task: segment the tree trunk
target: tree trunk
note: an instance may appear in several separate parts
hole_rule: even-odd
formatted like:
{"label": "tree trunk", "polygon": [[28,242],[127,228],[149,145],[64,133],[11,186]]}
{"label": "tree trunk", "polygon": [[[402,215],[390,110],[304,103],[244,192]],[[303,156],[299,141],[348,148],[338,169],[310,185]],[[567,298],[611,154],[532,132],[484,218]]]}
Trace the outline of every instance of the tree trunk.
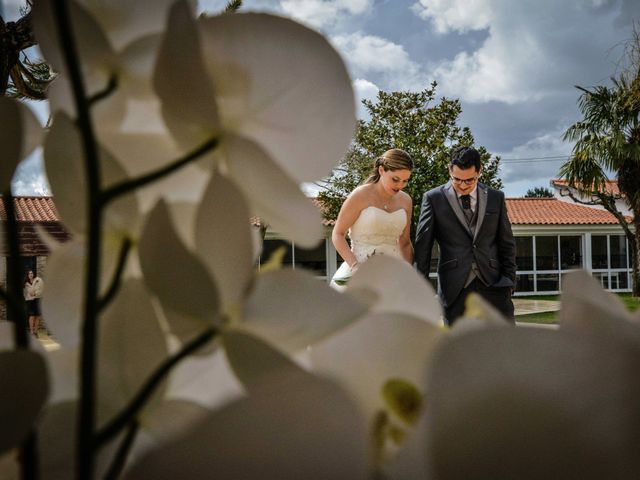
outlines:
{"label": "tree trunk", "polygon": [[640,163],[629,158],[618,171],[618,185],[620,190],[624,195],[633,213],[633,225],[635,229],[633,242],[629,241],[632,262],[633,296],[640,297],[640,276],[638,254],[640,251]]}
{"label": "tree trunk", "polygon": [[638,258],[638,253],[640,250],[640,218],[639,213],[634,208],[634,218],[633,222],[635,229],[635,240],[633,244],[630,243],[630,246],[633,245],[630,253],[633,267],[632,273],[633,289],[632,293],[634,297],[640,297],[640,272]]}

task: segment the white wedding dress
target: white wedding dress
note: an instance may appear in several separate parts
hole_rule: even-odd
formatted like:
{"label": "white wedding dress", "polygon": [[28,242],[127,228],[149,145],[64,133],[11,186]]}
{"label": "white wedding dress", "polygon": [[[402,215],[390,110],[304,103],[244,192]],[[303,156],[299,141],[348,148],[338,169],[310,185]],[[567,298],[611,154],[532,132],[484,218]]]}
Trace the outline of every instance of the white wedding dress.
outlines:
{"label": "white wedding dress", "polygon": [[[369,206],[362,210],[359,216],[349,230],[349,237],[351,241],[351,249],[360,265],[373,255],[389,255],[401,258],[398,240],[407,223],[407,215],[405,210],[401,209],[389,212],[373,206]],[[343,262],[332,278],[331,286],[339,290],[343,288],[351,274],[351,269],[347,263]]]}

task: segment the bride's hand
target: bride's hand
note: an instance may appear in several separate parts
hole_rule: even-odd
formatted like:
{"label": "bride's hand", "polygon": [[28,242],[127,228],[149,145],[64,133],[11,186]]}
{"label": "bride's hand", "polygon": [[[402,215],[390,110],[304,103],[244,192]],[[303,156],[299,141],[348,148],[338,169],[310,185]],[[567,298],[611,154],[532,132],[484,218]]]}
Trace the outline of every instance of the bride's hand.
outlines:
{"label": "bride's hand", "polygon": [[359,267],[359,263],[356,261],[349,267],[351,272],[355,272],[358,268]]}

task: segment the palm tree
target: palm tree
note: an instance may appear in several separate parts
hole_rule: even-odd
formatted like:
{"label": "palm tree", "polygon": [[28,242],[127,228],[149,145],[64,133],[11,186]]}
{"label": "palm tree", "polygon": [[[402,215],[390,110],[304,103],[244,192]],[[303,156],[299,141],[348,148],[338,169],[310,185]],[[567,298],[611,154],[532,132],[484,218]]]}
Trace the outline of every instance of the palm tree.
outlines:
{"label": "palm tree", "polygon": [[[582,92],[577,103],[584,118],[570,126],[564,135],[563,140],[575,142],[572,157],[561,167],[560,175],[568,181],[569,185],[584,194],[597,198],[606,209],[616,216],[629,240],[633,262],[633,296],[640,296],[640,281],[637,253],[640,249],[640,103],[633,101],[640,72],[639,68],[632,80],[627,74],[613,80],[612,87],[598,86],[590,89],[577,87]],[[626,199],[633,213],[633,224],[635,232],[631,230],[625,218],[615,207],[615,198],[606,189],[607,172],[613,172],[618,181],[620,192]]]}
{"label": "palm tree", "polygon": [[14,22],[6,22],[0,15],[0,95],[6,95],[37,100],[44,100],[46,88],[53,79],[54,74],[46,63],[41,61],[33,61],[26,55],[25,51],[36,44],[31,25],[31,12],[32,0],[27,0],[20,19]]}

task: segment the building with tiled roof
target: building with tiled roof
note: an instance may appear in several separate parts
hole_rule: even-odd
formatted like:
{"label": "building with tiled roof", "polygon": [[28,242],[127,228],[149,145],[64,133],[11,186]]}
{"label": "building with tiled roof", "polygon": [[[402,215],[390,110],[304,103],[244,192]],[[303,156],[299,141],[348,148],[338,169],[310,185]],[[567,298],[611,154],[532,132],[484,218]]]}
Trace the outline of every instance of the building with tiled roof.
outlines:
{"label": "building with tiled roof", "polygon": [[[588,204],[592,208],[604,210],[604,207],[600,206],[597,201],[593,203],[593,199],[588,195],[584,195],[575,188],[569,186],[568,181],[563,179],[551,179],[550,184],[553,189],[554,197],[564,202],[579,204]],[[624,196],[620,191],[617,180],[607,180],[603,188],[605,192],[613,196],[615,200],[616,208],[625,215],[631,215],[632,211]]]}
{"label": "building with tiled roof", "polygon": [[[601,282],[604,288],[611,291],[625,292],[631,290],[632,268],[628,241],[615,216],[603,209],[567,201],[563,198],[510,198],[505,201],[516,241],[517,259],[517,295],[553,294],[562,291],[562,279],[566,273],[577,268],[585,269]],[[627,221],[631,223],[632,217],[626,216]]]}
{"label": "building with tiled roof", "polygon": [[[41,239],[36,230],[36,225],[53,238],[61,242],[68,240],[70,235],[61,222],[52,197],[28,197],[22,196],[13,198],[13,203],[17,225],[21,260],[23,270],[32,270],[36,274],[43,270],[49,251],[48,247]],[[0,260],[0,286],[5,287],[7,275],[6,248],[6,242],[1,241],[2,248]],[[4,230],[7,217],[4,202],[0,200],[0,230]],[[4,302],[0,302],[0,320],[6,319],[6,311]]]}
{"label": "building with tiled roof", "polygon": [[[512,225],[618,225],[617,219],[607,211],[594,208],[574,203],[564,202],[554,198],[510,198],[506,200],[508,215]],[[627,220],[631,223],[632,217],[628,216]]]}
{"label": "building with tiled roof", "polygon": [[[558,294],[562,289],[562,281],[565,274],[573,269],[581,268],[591,272],[607,290],[624,292],[631,290],[631,267],[628,242],[621,227],[614,216],[605,210],[571,202],[558,198],[507,198],[506,204],[517,246],[517,284],[516,295]],[[266,232],[262,258],[267,259],[279,246],[287,249],[283,264],[296,268],[303,268],[315,272],[318,277],[329,281],[342,261],[331,242],[330,235],[333,222],[325,220],[326,238],[314,250],[303,250],[282,240],[275,232]],[[437,252],[434,252],[434,265],[431,281],[437,285],[435,270]]]}

